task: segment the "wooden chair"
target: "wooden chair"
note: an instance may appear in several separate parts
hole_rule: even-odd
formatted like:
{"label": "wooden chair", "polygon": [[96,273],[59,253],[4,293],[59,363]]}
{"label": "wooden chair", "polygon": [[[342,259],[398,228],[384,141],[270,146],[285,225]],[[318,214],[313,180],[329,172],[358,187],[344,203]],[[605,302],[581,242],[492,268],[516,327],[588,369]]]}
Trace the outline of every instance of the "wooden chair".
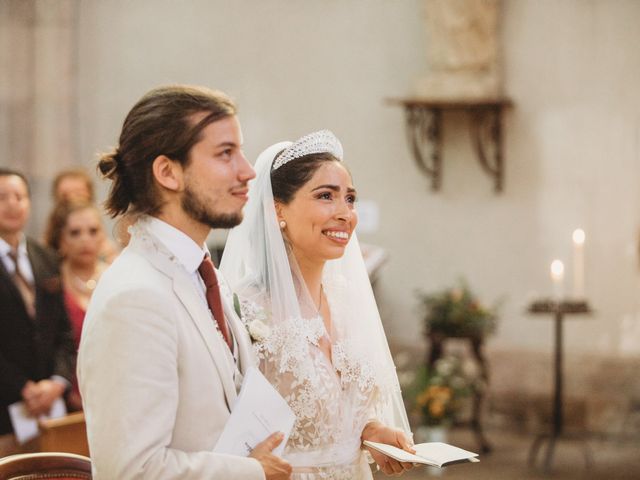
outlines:
{"label": "wooden chair", "polygon": [[0,459],[0,479],[5,480],[36,480],[43,479],[74,480],[80,479],[85,480],[92,480],[90,459],[84,456],[67,453],[51,452],[47,453],[36,453],[12,455]]}
{"label": "wooden chair", "polygon": [[44,420],[39,423],[40,436],[37,440],[38,445],[37,450],[41,452],[61,452],[72,453],[89,457],[89,451],[86,430],[85,418],[83,412],[77,412],[59,418]]}

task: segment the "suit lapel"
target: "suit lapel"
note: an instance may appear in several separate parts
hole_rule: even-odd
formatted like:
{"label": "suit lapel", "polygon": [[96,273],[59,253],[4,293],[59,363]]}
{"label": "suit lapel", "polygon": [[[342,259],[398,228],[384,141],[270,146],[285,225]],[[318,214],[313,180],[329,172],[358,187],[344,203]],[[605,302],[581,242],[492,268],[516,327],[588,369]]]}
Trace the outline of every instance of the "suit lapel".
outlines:
{"label": "suit lapel", "polygon": [[190,278],[185,274],[183,275],[177,275],[173,277],[173,285],[174,291],[190,315],[204,341],[215,364],[224,389],[228,407],[231,408],[237,396],[235,385],[233,379],[233,371],[230,370],[228,361],[225,357],[228,347],[215,328],[214,321],[211,316],[202,299],[198,294]]}
{"label": "suit lapel", "polygon": [[227,346],[217,331],[205,303],[198,294],[192,280],[184,269],[164,246],[145,228],[139,224],[135,224],[129,247],[135,249],[147,258],[154,267],[172,279],[174,293],[186,309],[202,338],[217,369],[223,387],[228,408],[231,409],[237,395],[233,378],[233,374],[225,357]]}
{"label": "suit lapel", "polygon": [[41,274],[44,266],[41,263],[39,256],[35,254],[34,250],[31,246],[31,242],[27,239],[27,256],[28,256],[32,271],[34,280],[34,284],[36,287],[42,284],[43,279]]}
{"label": "suit lapel", "polygon": [[[38,291],[44,283],[47,285],[54,284],[54,288],[60,289],[59,278],[54,278],[53,281],[46,281],[42,275],[43,272],[49,273],[49,270],[33,249],[31,240],[27,239],[26,243],[28,260],[31,265],[31,269],[34,281],[34,307],[38,312],[38,300],[39,296]],[[33,323],[38,317],[37,312],[35,318],[28,314],[24,299],[14,280],[5,267],[4,262],[0,261],[0,276],[4,277],[11,292],[19,303],[24,311],[24,318],[28,318]]]}

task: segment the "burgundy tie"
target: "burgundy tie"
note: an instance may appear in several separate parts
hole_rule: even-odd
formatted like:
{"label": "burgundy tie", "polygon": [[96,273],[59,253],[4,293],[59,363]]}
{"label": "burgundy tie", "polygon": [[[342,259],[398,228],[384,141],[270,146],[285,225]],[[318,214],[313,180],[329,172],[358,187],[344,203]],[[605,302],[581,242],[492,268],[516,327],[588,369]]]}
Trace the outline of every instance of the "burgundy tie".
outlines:
{"label": "burgundy tie", "polygon": [[203,260],[198,270],[206,286],[206,297],[208,305],[228,346],[232,351],[232,344],[227,324],[225,320],[221,300],[219,286],[213,263],[208,255]]}

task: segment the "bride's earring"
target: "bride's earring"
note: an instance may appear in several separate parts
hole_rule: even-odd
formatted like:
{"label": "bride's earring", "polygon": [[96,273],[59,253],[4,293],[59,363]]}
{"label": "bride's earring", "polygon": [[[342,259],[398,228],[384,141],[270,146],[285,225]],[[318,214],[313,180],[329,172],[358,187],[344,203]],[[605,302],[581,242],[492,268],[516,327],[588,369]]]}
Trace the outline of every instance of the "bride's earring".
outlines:
{"label": "bride's earring", "polygon": [[279,223],[279,225],[281,229],[285,229],[287,224],[286,225],[286,221],[282,220]]}

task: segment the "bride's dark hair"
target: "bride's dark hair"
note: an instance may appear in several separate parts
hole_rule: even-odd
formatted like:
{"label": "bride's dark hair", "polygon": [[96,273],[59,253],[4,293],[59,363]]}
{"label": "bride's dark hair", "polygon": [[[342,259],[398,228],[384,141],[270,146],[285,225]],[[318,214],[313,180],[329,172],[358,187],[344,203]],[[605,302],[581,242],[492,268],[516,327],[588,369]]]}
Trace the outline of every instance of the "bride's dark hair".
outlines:
{"label": "bride's dark hair", "polygon": [[[323,163],[335,161],[339,162],[338,158],[327,152],[320,152],[306,155],[292,160],[288,162],[276,169],[271,171],[271,182],[274,200],[286,205],[290,203],[298,190],[309,181],[317,170]],[[273,159],[275,161],[282,152],[281,152]]]}

